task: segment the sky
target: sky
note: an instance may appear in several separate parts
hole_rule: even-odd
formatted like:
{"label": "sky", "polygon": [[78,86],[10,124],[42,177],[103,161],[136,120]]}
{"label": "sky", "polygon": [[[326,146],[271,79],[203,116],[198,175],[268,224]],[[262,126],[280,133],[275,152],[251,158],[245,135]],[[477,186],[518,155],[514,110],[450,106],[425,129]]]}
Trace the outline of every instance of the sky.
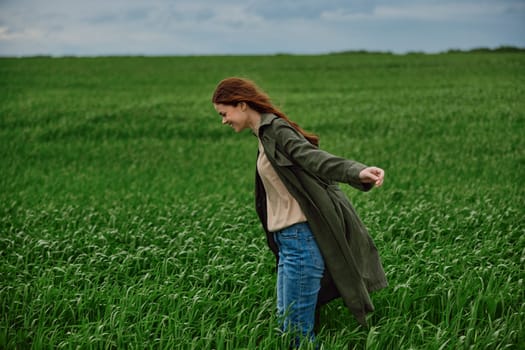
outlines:
{"label": "sky", "polygon": [[163,55],[312,54],[359,50],[377,51],[397,53],[417,52],[436,53],[452,49],[467,50],[480,47],[491,48],[502,46],[525,47],[525,0],[241,0],[0,0],[0,56],[29,56],[40,55],[63,56],[140,55],[152,56]]}

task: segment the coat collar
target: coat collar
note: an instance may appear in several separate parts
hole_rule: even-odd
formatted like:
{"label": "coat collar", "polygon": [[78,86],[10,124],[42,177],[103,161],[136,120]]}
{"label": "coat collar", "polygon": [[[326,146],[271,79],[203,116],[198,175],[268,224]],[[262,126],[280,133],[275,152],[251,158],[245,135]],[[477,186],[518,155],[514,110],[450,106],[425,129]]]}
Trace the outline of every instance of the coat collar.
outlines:
{"label": "coat collar", "polygon": [[274,120],[280,118],[274,114],[268,113],[263,113],[265,114],[261,114],[261,122],[259,126],[258,133],[260,137],[261,133],[261,129],[266,126],[269,126],[273,121]]}

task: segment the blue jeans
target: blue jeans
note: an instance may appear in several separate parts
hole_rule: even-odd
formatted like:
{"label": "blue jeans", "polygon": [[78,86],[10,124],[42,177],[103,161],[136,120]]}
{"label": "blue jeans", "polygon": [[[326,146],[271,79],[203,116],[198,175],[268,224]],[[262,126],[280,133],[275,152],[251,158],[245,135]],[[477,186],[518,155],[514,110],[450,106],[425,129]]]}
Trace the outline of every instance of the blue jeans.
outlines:
{"label": "blue jeans", "polygon": [[279,249],[279,259],[277,279],[277,310],[283,332],[291,332],[296,335],[296,345],[302,337],[314,341],[314,334],[315,312],[320,283],[324,270],[324,261],[308,223],[299,223],[274,233],[274,239]]}

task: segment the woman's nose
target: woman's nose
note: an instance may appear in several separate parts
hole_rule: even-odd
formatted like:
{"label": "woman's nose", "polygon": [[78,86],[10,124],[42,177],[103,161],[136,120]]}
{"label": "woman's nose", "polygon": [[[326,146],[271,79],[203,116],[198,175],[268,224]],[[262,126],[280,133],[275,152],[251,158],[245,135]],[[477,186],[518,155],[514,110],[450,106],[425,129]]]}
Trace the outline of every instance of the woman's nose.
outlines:
{"label": "woman's nose", "polygon": [[227,122],[226,121],[226,117],[222,117],[222,124],[226,124]]}

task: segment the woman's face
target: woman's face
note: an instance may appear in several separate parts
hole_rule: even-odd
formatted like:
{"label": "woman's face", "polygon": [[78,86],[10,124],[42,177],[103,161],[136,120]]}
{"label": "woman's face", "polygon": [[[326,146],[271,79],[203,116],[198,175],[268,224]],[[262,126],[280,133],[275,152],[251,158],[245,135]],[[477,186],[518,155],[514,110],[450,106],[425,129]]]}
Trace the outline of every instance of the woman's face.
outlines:
{"label": "woman's face", "polygon": [[245,129],[250,127],[248,124],[248,116],[246,112],[246,104],[240,103],[236,106],[221,104],[214,104],[214,107],[219,114],[222,118],[222,124],[226,125],[230,125],[237,133]]}

